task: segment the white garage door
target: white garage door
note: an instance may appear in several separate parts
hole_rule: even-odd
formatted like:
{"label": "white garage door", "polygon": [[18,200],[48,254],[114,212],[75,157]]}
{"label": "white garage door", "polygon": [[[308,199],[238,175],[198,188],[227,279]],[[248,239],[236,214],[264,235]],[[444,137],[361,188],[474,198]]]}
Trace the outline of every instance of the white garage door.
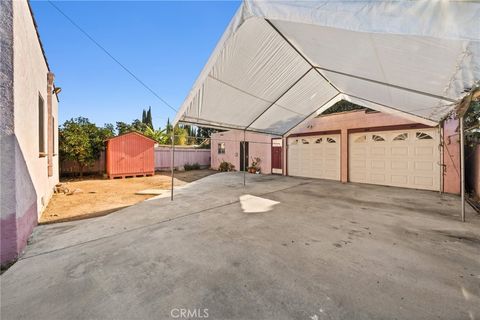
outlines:
{"label": "white garage door", "polygon": [[340,134],[327,135],[300,137],[288,138],[288,175],[295,176],[316,178],[340,180]]}
{"label": "white garage door", "polygon": [[418,129],[414,130],[390,131],[375,132],[353,133],[349,135],[349,181],[357,182],[431,190],[439,190],[440,171],[439,160],[439,135],[437,129]]}

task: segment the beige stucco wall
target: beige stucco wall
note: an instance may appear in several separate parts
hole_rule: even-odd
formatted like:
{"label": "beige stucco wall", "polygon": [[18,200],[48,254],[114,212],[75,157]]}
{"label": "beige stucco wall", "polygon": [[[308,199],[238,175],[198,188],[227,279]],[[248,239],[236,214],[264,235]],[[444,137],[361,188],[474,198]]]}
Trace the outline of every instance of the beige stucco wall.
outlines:
{"label": "beige stucco wall", "polygon": [[[39,157],[38,128],[38,96],[41,95],[44,101],[45,136],[45,147],[48,143],[47,132],[48,123],[47,118],[47,75],[49,71],[42,52],[28,4],[26,0],[13,1],[14,51],[14,103],[15,133],[19,147],[35,190],[37,197],[37,214],[40,215],[53,193],[54,185],[59,182],[58,170],[58,115],[58,105],[57,98],[54,94],[52,101],[52,114],[55,120],[55,154],[53,158],[53,176],[48,177],[47,162],[47,157]],[[17,201],[22,201],[20,196]]]}

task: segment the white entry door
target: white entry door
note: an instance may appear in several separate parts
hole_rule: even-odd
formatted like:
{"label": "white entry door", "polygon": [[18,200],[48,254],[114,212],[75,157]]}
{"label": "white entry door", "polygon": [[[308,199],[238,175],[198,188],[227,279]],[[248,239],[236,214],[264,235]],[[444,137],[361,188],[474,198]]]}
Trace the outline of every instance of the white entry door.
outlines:
{"label": "white entry door", "polygon": [[356,182],[430,190],[439,190],[440,185],[439,146],[439,135],[437,129],[416,129],[414,130],[390,131],[354,133],[349,135],[349,178],[350,182]]}
{"label": "white entry door", "polygon": [[340,180],[340,134],[334,134],[332,135],[327,135],[296,137],[288,138],[288,155],[287,159],[288,171],[288,175],[294,176],[325,179]]}

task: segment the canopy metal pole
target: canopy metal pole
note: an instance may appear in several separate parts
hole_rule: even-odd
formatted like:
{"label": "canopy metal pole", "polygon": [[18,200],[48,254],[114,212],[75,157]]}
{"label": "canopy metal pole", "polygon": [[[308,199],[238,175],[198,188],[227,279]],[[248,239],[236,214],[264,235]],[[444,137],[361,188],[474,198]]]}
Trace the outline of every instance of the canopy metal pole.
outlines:
{"label": "canopy metal pole", "polygon": [[246,153],[246,142],[245,144],[246,137],[245,139],[246,135],[245,134],[246,130],[244,130],[243,133],[244,133],[243,138],[243,181],[244,187],[246,184],[246,163],[245,159]]}
{"label": "canopy metal pole", "polygon": [[440,157],[439,161],[440,167],[440,184],[439,193],[442,194],[444,189],[444,145],[443,126],[443,122],[439,122],[439,134],[440,140],[439,149]]}
{"label": "canopy metal pole", "polygon": [[465,165],[464,144],[464,117],[463,115],[459,117],[460,125],[460,158],[461,180],[461,216],[462,222],[465,222]]}
{"label": "canopy metal pole", "polygon": [[173,201],[174,197],[174,131],[172,128],[171,142],[172,140],[171,151],[171,201]]}

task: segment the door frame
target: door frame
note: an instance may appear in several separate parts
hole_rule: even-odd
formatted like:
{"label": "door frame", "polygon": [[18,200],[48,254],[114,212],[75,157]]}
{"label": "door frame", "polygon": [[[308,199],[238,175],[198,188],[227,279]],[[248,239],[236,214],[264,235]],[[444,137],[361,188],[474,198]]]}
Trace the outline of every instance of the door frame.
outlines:
{"label": "door frame", "polygon": [[[284,169],[283,158],[284,158],[283,154],[284,150],[283,145],[284,143],[283,138],[271,138],[271,174],[282,175],[284,174]],[[279,173],[272,172],[274,171],[274,169],[273,162],[274,164],[273,154],[274,148],[281,148],[280,149],[280,168],[275,168],[275,169],[279,169],[282,171]],[[280,140],[282,145],[279,147],[278,146],[276,147],[273,146],[273,141],[275,140]]]}
{"label": "door frame", "polygon": [[[249,142],[247,141],[240,141],[240,145],[239,160],[239,171],[246,171],[248,170],[249,162]],[[245,149],[244,147],[245,145]],[[245,152],[246,150],[246,154]],[[246,164],[245,162],[246,160]]]}

